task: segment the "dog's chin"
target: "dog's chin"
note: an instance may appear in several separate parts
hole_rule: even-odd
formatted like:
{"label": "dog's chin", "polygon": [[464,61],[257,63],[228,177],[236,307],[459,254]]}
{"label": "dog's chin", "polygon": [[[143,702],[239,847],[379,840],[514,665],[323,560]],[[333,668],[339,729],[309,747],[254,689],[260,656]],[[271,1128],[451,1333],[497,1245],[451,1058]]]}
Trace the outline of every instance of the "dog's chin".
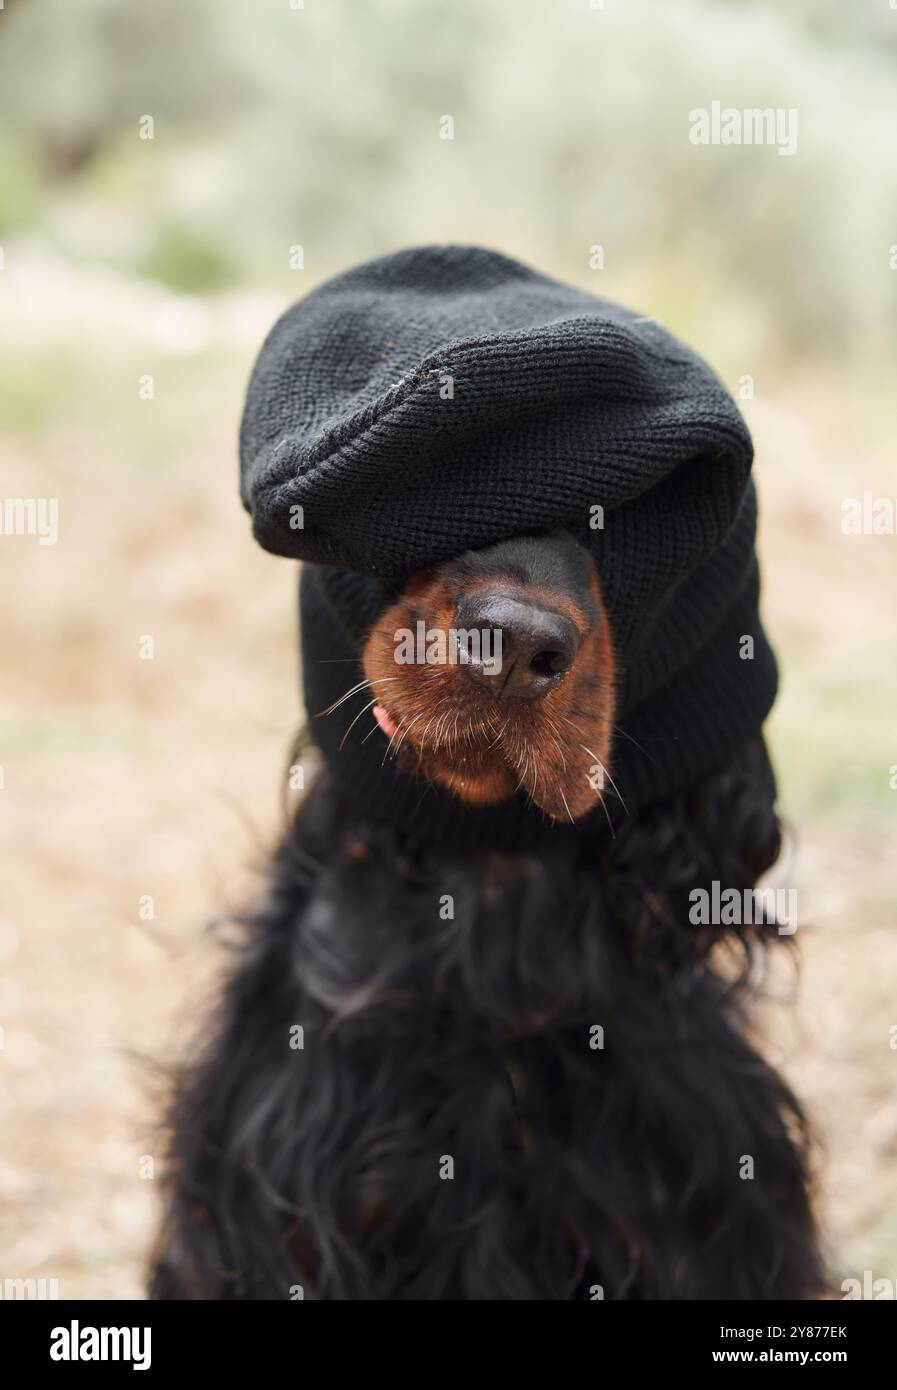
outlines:
{"label": "dog's chin", "polygon": [[437,784],[463,804],[472,807],[498,806],[519,794],[553,820],[562,823],[574,822],[593,810],[601,800],[600,788],[589,779],[589,765],[594,759],[560,747],[555,739],[550,740],[531,709],[505,713],[498,720],[492,708],[481,718],[468,708],[463,725],[456,727],[449,717],[434,741],[415,737],[416,714],[394,715],[381,703],[373,708],[374,718],[394,751],[399,769]]}

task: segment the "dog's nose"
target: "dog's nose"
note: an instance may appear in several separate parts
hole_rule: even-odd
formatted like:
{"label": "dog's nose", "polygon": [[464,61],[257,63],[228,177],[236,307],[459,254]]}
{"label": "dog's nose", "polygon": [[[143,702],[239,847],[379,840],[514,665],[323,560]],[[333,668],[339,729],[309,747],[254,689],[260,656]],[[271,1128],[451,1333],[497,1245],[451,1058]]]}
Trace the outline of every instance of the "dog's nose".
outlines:
{"label": "dog's nose", "polygon": [[469,678],[489,689],[500,699],[540,697],[556,686],[574,663],[581,637],[572,621],[564,615],[510,595],[486,593],[464,596],[455,610],[454,625],[458,638],[460,659]]}

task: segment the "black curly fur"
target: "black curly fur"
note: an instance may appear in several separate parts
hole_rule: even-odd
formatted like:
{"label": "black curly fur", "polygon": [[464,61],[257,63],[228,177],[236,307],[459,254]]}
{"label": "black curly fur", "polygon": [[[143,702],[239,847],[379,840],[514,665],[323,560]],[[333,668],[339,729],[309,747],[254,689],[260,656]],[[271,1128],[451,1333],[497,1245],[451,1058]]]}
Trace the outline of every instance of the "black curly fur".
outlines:
{"label": "black curly fur", "polygon": [[[783,948],[773,925],[737,929],[690,925],[688,893],[696,884],[751,888],[779,851],[773,780],[760,741],[727,769],[679,799],[624,822],[615,839],[552,858],[486,856],[458,863],[403,840],[390,829],[355,823],[324,773],[312,788],[272,865],[267,903],[253,917],[209,1046],[181,1080],[174,1103],[166,1220],[150,1286],[156,1298],[251,1299],[326,1299],[784,1299],[816,1296],[825,1286],[809,1197],[808,1127],[790,1090],[747,1040],[743,1010],[767,939]],[[445,894],[454,898],[454,920],[439,916]],[[744,1155],[754,1159],[754,1179],[739,1176]],[[604,1048],[590,1046],[595,1024],[604,1029]],[[304,1048],[290,1047],[296,1024],[304,1028]]]}

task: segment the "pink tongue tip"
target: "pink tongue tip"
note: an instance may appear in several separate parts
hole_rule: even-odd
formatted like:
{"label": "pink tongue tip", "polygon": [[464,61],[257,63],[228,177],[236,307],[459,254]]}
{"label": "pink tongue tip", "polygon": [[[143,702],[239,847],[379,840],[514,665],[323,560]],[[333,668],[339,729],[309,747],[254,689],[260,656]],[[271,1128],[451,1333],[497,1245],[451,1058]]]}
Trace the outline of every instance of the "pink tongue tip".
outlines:
{"label": "pink tongue tip", "polygon": [[398,725],[380,704],[374,706],[373,713],[378,725],[387,737],[392,738],[397,731]]}

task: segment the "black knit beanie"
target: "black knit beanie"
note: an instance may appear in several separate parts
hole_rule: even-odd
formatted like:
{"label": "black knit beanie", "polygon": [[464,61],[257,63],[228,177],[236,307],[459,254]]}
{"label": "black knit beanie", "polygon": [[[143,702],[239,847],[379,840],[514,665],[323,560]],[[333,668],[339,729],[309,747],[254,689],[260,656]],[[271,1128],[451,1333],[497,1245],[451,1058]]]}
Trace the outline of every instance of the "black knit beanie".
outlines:
{"label": "black knit beanie", "polygon": [[412,248],[357,267],[320,286],[278,320],[261,351],[250,382],[241,431],[242,497],[259,543],[276,554],[303,560],[301,598],[303,681],[312,735],[348,798],[365,814],[457,847],[527,848],[606,827],[600,807],[571,827],[558,826],[518,797],[493,808],[471,808],[383,762],[388,741],[368,716],[340,746],[349,724],[369,697],[362,691],[329,716],[320,714],[361,679],[360,654],[367,631],[408,573],[506,538],[564,528],[591,551],[598,572],[621,670],[611,772],[630,812],[676,793],[715,770],[758,731],[775,698],[776,665],[759,620],[751,439],[733,401],[704,362],[651,319],[556,282],[502,255],[476,247]]}

